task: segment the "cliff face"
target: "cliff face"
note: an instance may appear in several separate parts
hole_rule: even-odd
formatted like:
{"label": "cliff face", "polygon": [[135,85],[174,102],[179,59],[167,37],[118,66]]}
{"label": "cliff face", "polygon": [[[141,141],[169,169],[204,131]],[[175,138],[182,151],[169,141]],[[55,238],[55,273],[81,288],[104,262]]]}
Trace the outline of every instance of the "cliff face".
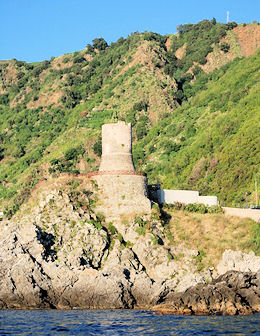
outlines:
{"label": "cliff face", "polygon": [[[69,308],[75,307],[86,308],[128,308],[142,306],[157,302],[162,294],[169,291],[163,281],[172,269],[168,270],[173,261],[169,261],[170,250],[157,243],[164,238],[163,226],[159,225],[153,228],[154,222],[149,224],[149,234],[143,236],[135,230],[142,227],[133,218],[124,224],[114,223],[107,224],[92,211],[97,201],[91,180],[80,178],[76,178],[69,180],[67,176],[62,178],[43,183],[34,193],[33,197],[10,222],[5,222],[0,236],[1,246],[1,285],[0,296],[2,308],[38,308],[42,307]],[[189,265],[185,269],[192,270],[195,266]]]}
{"label": "cliff face", "polygon": [[[10,221],[3,222],[0,238],[0,305],[1,309],[20,308],[56,308],[60,309],[77,308],[123,308],[150,307],[165,301],[170,303],[175,292],[180,292],[194,285],[212,280],[212,270],[198,271],[196,260],[199,252],[169,243],[172,239],[166,223],[161,222],[158,212],[153,208],[151,218],[137,217],[129,217],[114,218],[113,222],[106,223],[101,215],[94,212],[99,201],[95,183],[84,176],[65,176],[44,182],[34,191],[33,196]],[[255,269],[260,268],[259,258],[251,254],[251,259],[255,259]],[[229,267],[224,263],[219,271],[224,273]],[[177,256],[182,255],[181,261]]]}
{"label": "cliff face", "polygon": [[191,281],[195,283],[201,279],[201,275],[192,275],[195,267],[189,259],[197,251],[182,251],[187,257],[187,265],[181,270],[180,263],[173,261],[175,250],[163,245],[166,240],[163,226],[155,220],[149,222],[141,218],[115,219],[113,223],[105,223],[103,219],[95,214],[93,210],[98,202],[93,182],[83,177],[71,179],[65,176],[41,184],[30,200],[10,222],[6,222],[1,233],[1,295],[2,308],[35,307],[47,307],[70,308],[75,306],[85,308],[112,308],[144,306],[152,302],[156,303],[162,294],[169,291],[164,280],[180,268],[182,273],[174,279],[175,288],[184,273],[192,272],[186,285]]}

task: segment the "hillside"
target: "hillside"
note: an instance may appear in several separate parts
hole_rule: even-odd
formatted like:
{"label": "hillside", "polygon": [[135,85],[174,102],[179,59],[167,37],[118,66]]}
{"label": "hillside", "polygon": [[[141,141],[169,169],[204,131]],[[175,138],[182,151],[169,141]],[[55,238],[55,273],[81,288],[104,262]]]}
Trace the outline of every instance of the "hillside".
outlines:
{"label": "hillside", "polygon": [[132,123],[133,127],[135,165],[146,172],[151,183],[160,182],[164,188],[186,188],[197,189],[203,194],[217,194],[224,205],[232,205],[246,202],[245,192],[250,203],[254,198],[254,180],[259,178],[259,74],[259,58],[260,26],[256,24],[249,25],[221,24],[213,21],[205,20],[195,25],[178,26],[178,35],[162,36],[151,32],[135,33],[125,39],[121,38],[110,46],[101,38],[96,39],[83,50],[38,63],[30,63],[14,60],[0,62],[0,204],[1,208],[7,207],[6,211],[10,217],[29,196],[38,181],[67,172],[89,172],[97,169],[101,150],[100,134],[101,126],[104,122],[122,119]]}
{"label": "hillside", "polygon": [[[251,195],[254,189],[255,179],[259,180],[260,140],[259,135],[260,115],[259,111],[260,95],[259,73],[260,67],[260,55],[259,50],[256,54],[247,58],[234,61],[224,68],[211,74],[204,89],[173,112],[149,131],[147,136],[137,144],[134,151],[137,160],[142,168],[149,173],[150,180],[154,182],[159,181],[168,189],[177,186],[181,188],[198,190],[203,194],[217,194],[223,204],[241,204],[245,199],[246,192]],[[199,84],[198,80],[193,84],[193,90]]]}

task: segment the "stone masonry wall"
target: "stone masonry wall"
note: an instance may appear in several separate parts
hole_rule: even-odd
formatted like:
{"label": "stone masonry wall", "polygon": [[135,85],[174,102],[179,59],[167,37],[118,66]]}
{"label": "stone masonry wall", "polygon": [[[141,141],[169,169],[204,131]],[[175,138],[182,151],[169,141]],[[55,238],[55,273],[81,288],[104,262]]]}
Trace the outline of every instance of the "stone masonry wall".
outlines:
{"label": "stone masonry wall", "polygon": [[120,170],[135,171],[132,156],[132,141],[131,124],[127,124],[122,121],[117,122],[119,123],[105,124],[102,127],[102,155],[100,167],[99,171],[107,171]]}
{"label": "stone masonry wall", "polygon": [[149,214],[151,210],[151,204],[147,196],[147,180],[145,176],[139,175],[98,175],[91,177],[96,180],[100,190],[100,202],[98,206],[97,210],[103,213],[107,216],[113,216],[127,214],[131,214],[135,213],[140,214],[142,213]]}

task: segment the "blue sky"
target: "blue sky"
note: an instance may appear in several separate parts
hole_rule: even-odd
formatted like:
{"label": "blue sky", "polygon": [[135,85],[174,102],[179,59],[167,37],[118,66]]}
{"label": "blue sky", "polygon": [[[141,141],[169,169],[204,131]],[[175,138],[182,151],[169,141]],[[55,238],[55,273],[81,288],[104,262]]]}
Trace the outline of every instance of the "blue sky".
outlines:
{"label": "blue sky", "polygon": [[0,0],[0,60],[14,58],[30,62],[39,61],[82,49],[96,37],[103,37],[109,43],[115,41],[121,36],[126,37],[134,31],[153,31],[161,34],[174,33],[178,24],[195,23],[204,19],[216,18],[218,22],[226,22],[226,12],[230,11],[230,21],[235,21],[239,23],[259,21],[260,9],[260,0],[178,0],[127,0],[40,0]]}

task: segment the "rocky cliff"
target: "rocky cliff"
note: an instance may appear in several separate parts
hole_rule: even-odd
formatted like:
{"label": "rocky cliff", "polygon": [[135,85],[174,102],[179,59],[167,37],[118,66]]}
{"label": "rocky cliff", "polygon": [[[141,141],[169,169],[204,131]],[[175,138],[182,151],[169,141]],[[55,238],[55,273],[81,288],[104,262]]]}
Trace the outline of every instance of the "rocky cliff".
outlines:
{"label": "rocky cliff", "polygon": [[[198,251],[174,245],[167,223],[162,220],[157,209],[152,210],[151,219],[140,216],[116,217],[107,223],[102,215],[94,212],[99,203],[97,187],[93,181],[83,176],[66,176],[42,182],[34,191],[30,199],[11,220],[2,222],[0,236],[0,305],[1,309],[40,308],[56,308],[60,309],[83,308],[125,308],[152,307],[164,302],[168,305],[176,302],[174,308],[182,313],[187,313],[186,306],[190,308],[189,300],[196,301],[209,287],[215,301],[215,288],[230,288],[236,299],[243,291],[246,303],[245,308],[237,309],[235,313],[249,313],[260,311],[259,273],[235,273],[231,276],[225,275],[209,284],[213,278],[212,270],[198,271],[196,260]],[[242,271],[249,270],[241,267],[241,259],[251,258],[254,272],[260,268],[259,256],[233,253],[232,268],[227,262],[227,251],[216,275],[224,273],[231,268],[235,270],[237,263]],[[238,291],[234,284],[238,279],[246,279],[247,287],[240,286]],[[218,312],[234,314],[234,309],[226,310],[225,306],[219,305]],[[216,308],[205,308],[203,312],[212,313]],[[189,313],[200,313],[201,309],[192,308]],[[187,289],[193,285],[197,294],[196,299],[191,289]],[[226,300],[226,291],[221,289],[223,300]],[[248,301],[247,296],[251,297],[254,292],[254,300]],[[207,296],[203,294],[203,301],[207,300]],[[177,257],[181,254],[182,258]]]}
{"label": "rocky cliff", "polygon": [[256,273],[243,273],[235,271],[230,271],[207,284],[200,284],[191,287],[184,292],[180,293],[173,293],[166,298],[165,303],[162,304],[153,308],[162,314],[190,315],[194,314],[199,315],[207,315],[212,314],[217,315],[221,314],[226,315],[242,315],[255,313],[260,311],[260,270]]}

